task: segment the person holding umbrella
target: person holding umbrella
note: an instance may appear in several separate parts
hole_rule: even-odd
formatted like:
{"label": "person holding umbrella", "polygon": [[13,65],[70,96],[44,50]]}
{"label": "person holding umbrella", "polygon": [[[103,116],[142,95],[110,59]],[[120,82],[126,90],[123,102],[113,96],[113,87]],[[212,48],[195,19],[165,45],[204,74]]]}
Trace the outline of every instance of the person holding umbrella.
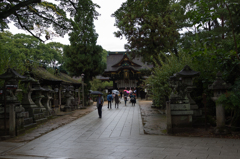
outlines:
{"label": "person holding umbrella", "polygon": [[108,104],[108,108],[111,108],[111,103],[113,98],[110,92],[109,93],[107,96]]}
{"label": "person holding umbrella", "polygon": [[132,100],[130,100],[132,104],[132,106],[135,106],[136,100],[136,96],[133,92],[130,96],[130,99]]}
{"label": "person holding umbrella", "polygon": [[115,98],[115,108],[118,108],[120,100],[119,101],[119,97],[116,93]]}
{"label": "person holding umbrella", "polygon": [[128,95],[126,91],[125,90],[124,95],[125,107],[127,102],[127,97]]}
{"label": "person holding umbrella", "polygon": [[102,94],[98,94],[97,101],[97,105],[99,118],[102,118],[102,107],[104,102],[104,98],[103,98]]}

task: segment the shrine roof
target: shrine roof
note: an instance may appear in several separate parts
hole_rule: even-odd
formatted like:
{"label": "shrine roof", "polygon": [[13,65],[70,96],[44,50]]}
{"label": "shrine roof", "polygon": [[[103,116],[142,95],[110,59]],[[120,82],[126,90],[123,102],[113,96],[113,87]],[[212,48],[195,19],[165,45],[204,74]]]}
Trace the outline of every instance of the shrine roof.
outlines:
{"label": "shrine roof", "polygon": [[[114,72],[116,71],[121,67],[123,66],[116,67],[116,63],[117,64],[123,60],[123,58],[127,56],[129,59],[130,57],[128,56],[127,52],[108,52],[107,61],[107,69],[106,67],[105,72]],[[137,71],[137,70],[144,69],[149,69],[153,67],[153,65],[148,65],[147,63],[143,63],[141,57],[137,57],[131,60],[130,58],[129,60],[129,62],[133,62],[134,64],[134,66],[129,66],[133,69]]]}
{"label": "shrine roof", "polygon": [[72,78],[68,75],[64,73],[61,73],[61,72],[56,75],[53,74],[48,71],[45,68],[39,67],[32,69],[32,73],[34,74],[34,78],[35,78],[39,80],[45,81],[60,82],[75,84],[82,83],[80,82],[82,81],[78,80]]}
{"label": "shrine roof", "polygon": [[25,79],[26,77],[21,75],[13,69],[10,68],[9,67],[5,73],[0,75],[0,79]]}
{"label": "shrine roof", "polygon": [[109,77],[104,77],[100,75],[99,75],[95,77],[97,78],[95,79],[98,79],[104,81],[109,81]]}

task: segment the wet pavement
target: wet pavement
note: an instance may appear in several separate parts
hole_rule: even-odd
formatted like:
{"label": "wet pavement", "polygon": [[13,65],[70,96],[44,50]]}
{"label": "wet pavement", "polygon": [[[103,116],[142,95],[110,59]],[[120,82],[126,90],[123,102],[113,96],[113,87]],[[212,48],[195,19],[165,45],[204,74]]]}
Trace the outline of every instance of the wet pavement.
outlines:
{"label": "wet pavement", "polygon": [[137,101],[136,106],[123,106],[123,101],[120,105],[118,109],[113,108],[109,110],[105,104],[103,107],[103,114],[102,119],[98,118],[97,111],[95,110],[88,114],[50,132],[29,142],[20,142],[20,143],[5,141],[0,143],[0,158],[17,158],[22,159],[35,158],[47,158],[70,159],[74,158],[89,159],[166,159],[234,159],[240,159],[240,140],[229,139],[190,137],[178,137],[163,135],[148,135],[144,134],[144,130],[140,113],[140,108]]}

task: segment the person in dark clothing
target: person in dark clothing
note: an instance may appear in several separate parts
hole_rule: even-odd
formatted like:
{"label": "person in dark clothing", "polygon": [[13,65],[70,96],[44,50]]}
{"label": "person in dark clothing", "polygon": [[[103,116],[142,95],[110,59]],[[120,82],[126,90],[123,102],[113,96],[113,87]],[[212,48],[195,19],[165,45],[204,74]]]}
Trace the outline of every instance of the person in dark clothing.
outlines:
{"label": "person in dark clothing", "polygon": [[123,92],[121,90],[120,92],[121,100],[122,98]]}
{"label": "person in dark clothing", "polygon": [[124,92],[124,97],[125,105],[126,107],[127,100],[127,96],[128,96],[127,92]]}
{"label": "person in dark clothing", "polygon": [[118,108],[120,100],[119,101],[119,97],[117,93],[115,96],[115,108]]}
{"label": "person in dark clothing", "polygon": [[115,98],[114,99],[115,95],[116,94],[112,93],[112,104],[113,102],[113,101]]}
{"label": "person in dark clothing", "polygon": [[136,101],[136,97],[134,93],[130,95],[130,99],[133,107],[134,106],[135,106]]}
{"label": "person in dark clothing", "polygon": [[103,99],[102,95],[98,95],[97,101],[97,105],[99,118],[102,118],[102,108],[104,101],[104,97]]}
{"label": "person in dark clothing", "polygon": [[112,98],[113,98],[110,92],[109,93],[107,96],[108,106],[108,108],[111,108]]}

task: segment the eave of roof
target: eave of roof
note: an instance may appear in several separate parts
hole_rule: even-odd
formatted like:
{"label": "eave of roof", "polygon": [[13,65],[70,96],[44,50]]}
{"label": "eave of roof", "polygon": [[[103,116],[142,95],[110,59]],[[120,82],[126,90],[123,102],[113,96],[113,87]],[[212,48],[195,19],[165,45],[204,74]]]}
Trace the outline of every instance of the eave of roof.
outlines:
{"label": "eave of roof", "polygon": [[81,83],[81,82],[72,78],[66,74],[62,73],[57,74],[59,75],[54,75],[49,72],[44,68],[40,67],[39,67],[32,69],[32,72],[34,75],[36,79],[41,80],[44,82],[45,79],[46,83],[48,81],[57,82],[55,83],[63,82],[70,83],[68,84],[75,83]]}
{"label": "eave of roof", "polygon": [[[109,53],[108,57],[107,55],[107,68],[106,68],[104,73],[111,72],[116,72],[118,69],[118,67],[111,67],[114,66],[122,60],[124,59],[124,55],[125,56],[128,54],[124,54],[116,53],[118,54],[114,53],[116,54],[112,53]],[[143,63],[141,60],[141,57],[138,57],[131,60],[131,61],[137,65],[134,66],[139,65],[139,67],[134,67],[135,70],[146,69],[150,69],[154,66],[152,65],[148,65],[147,63]]]}

